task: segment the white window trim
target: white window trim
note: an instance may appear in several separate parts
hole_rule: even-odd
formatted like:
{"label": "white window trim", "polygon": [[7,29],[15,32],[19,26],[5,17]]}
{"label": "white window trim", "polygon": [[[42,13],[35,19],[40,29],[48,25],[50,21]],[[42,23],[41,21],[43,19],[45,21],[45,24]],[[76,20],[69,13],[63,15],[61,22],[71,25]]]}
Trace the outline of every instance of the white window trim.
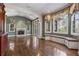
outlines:
{"label": "white window trim", "polygon": [[[53,33],[64,34],[68,34],[68,26],[67,28],[67,32],[56,32],[54,31],[55,29],[55,19],[53,19],[53,29]],[[67,27],[68,25],[68,18],[67,20]]]}
{"label": "white window trim", "polygon": [[79,34],[79,33],[74,33],[73,30],[73,25],[72,20],[73,22],[73,17],[75,13],[71,16],[71,35],[78,36]]}
{"label": "white window trim", "polygon": [[46,23],[45,21],[45,33],[51,33],[52,31],[52,21],[50,20],[49,19],[50,23],[50,31],[46,31],[46,26],[47,28]]}

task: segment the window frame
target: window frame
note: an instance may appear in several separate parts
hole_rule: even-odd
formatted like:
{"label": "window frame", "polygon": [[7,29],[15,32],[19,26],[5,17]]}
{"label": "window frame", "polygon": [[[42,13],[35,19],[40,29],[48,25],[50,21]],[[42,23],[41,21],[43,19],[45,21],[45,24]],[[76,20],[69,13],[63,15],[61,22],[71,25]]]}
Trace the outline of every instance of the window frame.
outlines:
{"label": "window frame", "polygon": [[[52,33],[52,19],[48,20],[45,20],[45,25],[44,23],[45,27],[45,33]],[[50,27],[49,25],[50,29],[49,31],[46,30],[48,26],[47,27],[47,22],[50,22]]]}
{"label": "window frame", "polygon": [[76,13],[78,13],[79,15],[79,11],[77,11],[73,13],[71,17],[71,35],[77,36],[78,34],[79,36],[79,33],[74,33],[73,30],[73,21],[75,18]]}
{"label": "window frame", "polygon": [[[55,29],[55,20],[56,20],[54,17],[53,22],[53,33],[64,34],[68,34],[68,23],[69,17],[68,19],[68,14],[63,14],[65,15],[60,15],[59,17],[64,16],[67,16],[67,23],[66,21],[67,25],[67,31],[65,32],[61,32],[57,31],[56,33]],[[58,26],[57,29],[58,31]],[[59,19],[57,19],[57,20],[58,20]],[[58,18],[57,16],[56,19],[57,17]]]}

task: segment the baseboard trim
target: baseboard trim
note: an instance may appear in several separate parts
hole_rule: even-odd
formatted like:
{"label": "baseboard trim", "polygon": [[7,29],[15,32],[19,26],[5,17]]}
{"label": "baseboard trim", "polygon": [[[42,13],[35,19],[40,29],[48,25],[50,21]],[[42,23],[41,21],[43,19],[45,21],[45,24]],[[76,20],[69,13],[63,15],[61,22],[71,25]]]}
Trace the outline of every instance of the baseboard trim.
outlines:
{"label": "baseboard trim", "polygon": [[25,35],[8,35],[8,37],[12,37],[16,36],[19,37],[24,36],[28,36],[32,34],[27,34]]}
{"label": "baseboard trim", "polygon": [[13,37],[17,35],[15,35],[8,35],[8,37]]}

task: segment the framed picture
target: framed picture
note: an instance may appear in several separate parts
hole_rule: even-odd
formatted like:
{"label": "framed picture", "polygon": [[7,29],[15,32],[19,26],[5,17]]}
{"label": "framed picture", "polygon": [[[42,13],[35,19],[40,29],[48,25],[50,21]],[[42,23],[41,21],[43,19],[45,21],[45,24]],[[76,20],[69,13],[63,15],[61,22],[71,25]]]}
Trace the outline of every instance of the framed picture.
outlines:
{"label": "framed picture", "polygon": [[9,32],[15,32],[15,27],[14,23],[10,23],[12,24],[9,24]]}

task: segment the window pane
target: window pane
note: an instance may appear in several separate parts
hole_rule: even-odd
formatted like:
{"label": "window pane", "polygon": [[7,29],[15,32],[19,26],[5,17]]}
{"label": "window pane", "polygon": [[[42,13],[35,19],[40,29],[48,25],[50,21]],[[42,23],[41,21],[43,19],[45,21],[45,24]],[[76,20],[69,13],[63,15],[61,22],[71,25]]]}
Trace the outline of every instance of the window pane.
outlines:
{"label": "window pane", "polygon": [[55,20],[55,30],[57,33],[57,20]]}
{"label": "window pane", "polygon": [[71,23],[72,27],[71,31],[74,31],[71,33],[79,33],[79,12],[75,12],[72,16],[72,22],[71,20],[72,25]]}
{"label": "window pane", "polygon": [[75,16],[75,32],[78,33],[79,33],[79,13],[76,13]]}
{"label": "window pane", "polygon": [[46,23],[46,31],[50,31],[50,22],[49,21],[45,21]]}
{"label": "window pane", "polygon": [[61,32],[64,33],[65,32],[69,32],[67,31],[68,27],[68,15],[64,15],[64,16],[57,17],[55,21],[53,22],[55,22],[54,27],[55,25],[55,30],[53,31],[57,32]]}

